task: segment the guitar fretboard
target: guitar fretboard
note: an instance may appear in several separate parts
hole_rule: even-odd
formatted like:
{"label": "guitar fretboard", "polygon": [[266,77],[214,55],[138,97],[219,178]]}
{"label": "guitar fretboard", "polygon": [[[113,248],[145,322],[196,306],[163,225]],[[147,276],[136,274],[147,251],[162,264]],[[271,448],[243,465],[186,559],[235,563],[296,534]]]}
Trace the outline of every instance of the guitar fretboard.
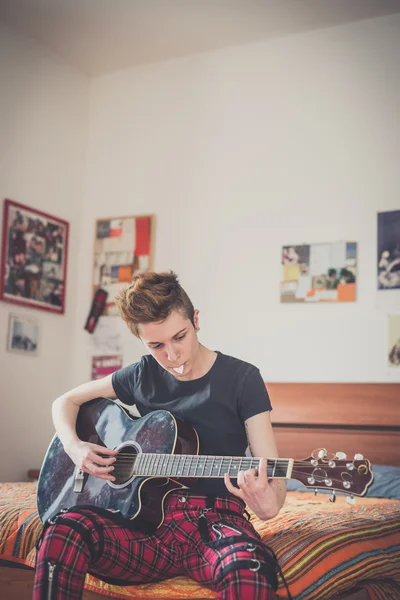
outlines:
{"label": "guitar fretboard", "polygon": [[[237,477],[239,471],[259,468],[260,459],[249,457],[236,457],[197,455],[176,455],[143,453],[136,456],[133,474],[139,476],[164,476],[169,477],[222,478],[225,473],[229,473],[230,477]],[[293,459],[268,459],[267,468],[267,477],[272,478],[290,478],[293,463]]]}

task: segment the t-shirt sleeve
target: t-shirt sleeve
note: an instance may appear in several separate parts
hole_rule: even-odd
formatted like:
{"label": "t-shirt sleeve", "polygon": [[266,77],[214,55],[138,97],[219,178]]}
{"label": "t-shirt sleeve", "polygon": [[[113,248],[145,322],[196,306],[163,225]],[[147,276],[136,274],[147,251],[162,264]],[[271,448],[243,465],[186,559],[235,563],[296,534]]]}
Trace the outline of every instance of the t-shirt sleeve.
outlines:
{"label": "t-shirt sleeve", "polygon": [[272,410],[270,399],[264,382],[260,372],[255,366],[248,373],[246,378],[245,378],[241,392],[239,396],[239,413],[242,420],[245,421],[249,418],[263,412]]}
{"label": "t-shirt sleeve", "polygon": [[123,403],[127,405],[134,405],[136,401],[135,398],[135,392],[138,388],[139,380],[142,367],[140,362],[138,362],[120,369],[112,374],[112,385],[116,394],[118,399]]}

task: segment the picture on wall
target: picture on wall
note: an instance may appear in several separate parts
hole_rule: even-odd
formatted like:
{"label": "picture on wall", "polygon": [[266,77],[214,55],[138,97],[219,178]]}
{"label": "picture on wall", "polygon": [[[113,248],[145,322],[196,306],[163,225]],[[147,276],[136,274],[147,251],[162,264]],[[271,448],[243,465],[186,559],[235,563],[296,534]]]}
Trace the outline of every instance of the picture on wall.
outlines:
{"label": "picture on wall", "polygon": [[10,314],[9,319],[9,328],[7,350],[11,352],[34,356],[38,354],[39,342],[39,324],[36,319],[14,314]]}
{"label": "picture on wall", "polygon": [[388,318],[388,367],[396,367],[400,368],[400,314],[398,315],[390,315]]}
{"label": "picture on wall", "polygon": [[378,263],[377,268],[378,290],[400,289],[400,210],[396,211],[391,211],[378,213]]}
{"label": "picture on wall", "polygon": [[282,276],[280,298],[282,303],[305,302],[351,302],[356,300],[357,252],[357,245],[354,241],[329,243],[294,245],[289,245],[282,247]]}
{"label": "picture on wall", "polygon": [[114,300],[119,291],[130,283],[135,274],[153,269],[154,215],[145,215],[143,216],[134,216],[100,219],[96,221],[93,275],[93,293],[100,287],[108,293],[107,301],[102,315],[112,316],[117,314]]}
{"label": "picture on wall", "polygon": [[100,379],[109,375],[118,370],[122,367],[123,361],[123,357],[120,355],[107,355],[103,356],[92,356],[92,370],[91,379],[94,380]]}
{"label": "picture on wall", "polygon": [[62,314],[65,310],[66,274],[69,224],[63,220],[10,200],[4,200],[2,248],[0,283],[0,299],[5,301]]}

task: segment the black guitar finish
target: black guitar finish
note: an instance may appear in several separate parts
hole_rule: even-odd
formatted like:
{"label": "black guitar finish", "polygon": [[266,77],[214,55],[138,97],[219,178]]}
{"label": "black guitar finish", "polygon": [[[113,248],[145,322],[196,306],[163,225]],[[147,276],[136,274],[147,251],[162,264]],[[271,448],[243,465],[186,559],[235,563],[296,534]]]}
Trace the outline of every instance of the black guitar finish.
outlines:
{"label": "black guitar finish", "polygon": [[[171,491],[194,484],[197,479],[180,479],[176,481],[166,477],[143,477],[133,475],[134,459],[139,453],[180,454],[188,454],[197,455],[199,447],[197,433],[193,428],[175,418],[167,411],[155,411],[142,418],[135,418],[129,415],[117,404],[107,399],[102,398],[85,403],[80,409],[77,420],[77,434],[81,440],[95,443],[110,448],[121,448],[113,473],[116,477],[116,482],[111,482],[86,474],[79,480],[79,471],[66,453],[57,435],[53,439],[47,451],[39,477],[37,502],[40,518],[44,522],[56,515],[60,510],[79,505],[92,505],[120,512],[124,516],[130,519],[137,518],[158,527],[163,522],[163,499]],[[73,491],[77,484],[83,491]]]}
{"label": "black guitar finish", "polygon": [[[125,517],[139,523],[148,524],[155,528],[163,523],[163,501],[167,494],[182,487],[191,487],[198,478],[223,478],[226,472],[234,479],[243,470],[260,468],[261,458],[199,455],[199,442],[196,430],[167,411],[157,410],[141,418],[133,418],[117,404],[108,399],[98,398],[82,405],[77,420],[77,432],[80,439],[110,448],[119,450],[113,471],[116,481],[112,482],[82,473],[66,454],[58,437],[54,437],[46,454],[38,482],[38,510],[42,521],[46,521],[62,510],[81,505],[91,505],[119,512]],[[336,491],[349,493],[349,501],[353,503],[355,495],[364,495],[373,480],[370,462],[358,453],[351,460],[343,453],[330,454],[323,448],[315,450],[307,459],[267,458],[267,478],[296,479],[309,489],[324,488],[332,491],[334,500]]]}

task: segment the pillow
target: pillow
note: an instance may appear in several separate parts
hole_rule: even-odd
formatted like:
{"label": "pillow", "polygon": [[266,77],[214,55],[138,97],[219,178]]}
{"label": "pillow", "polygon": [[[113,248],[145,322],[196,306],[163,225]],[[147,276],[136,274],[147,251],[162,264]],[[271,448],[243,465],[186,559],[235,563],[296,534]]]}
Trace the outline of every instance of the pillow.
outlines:
{"label": "pillow", "polygon": [[[400,500],[400,467],[384,465],[372,464],[371,466],[374,479],[371,485],[368,489],[366,495],[368,497],[395,499]],[[292,479],[293,480],[287,480],[287,491],[297,491],[301,492],[312,491],[312,488],[306,488],[303,484],[296,480]],[[330,493],[330,489],[318,488],[318,493]]]}

